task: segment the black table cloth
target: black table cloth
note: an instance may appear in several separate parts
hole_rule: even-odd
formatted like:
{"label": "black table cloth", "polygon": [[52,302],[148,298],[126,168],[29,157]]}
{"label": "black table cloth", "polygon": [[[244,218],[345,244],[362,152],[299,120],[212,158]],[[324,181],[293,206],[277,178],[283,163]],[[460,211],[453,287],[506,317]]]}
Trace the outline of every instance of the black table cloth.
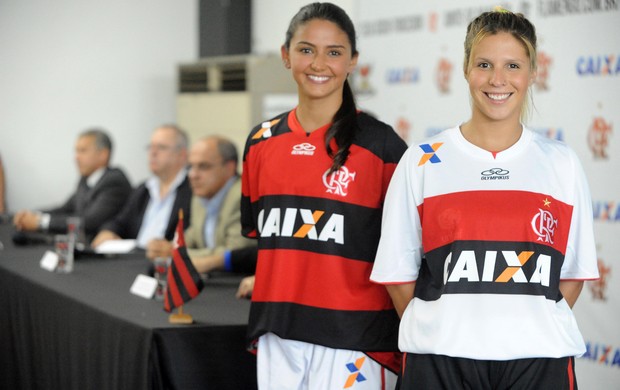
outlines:
{"label": "black table cloth", "polygon": [[128,292],[137,274],[147,272],[148,262],[142,254],[124,255],[112,258],[82,256],[76,260],[73,273],[61,274],[45,271],[38,264],[46,250],[52,250],[51,246],[41,245],[17,247],[11,242],[12,226],[0,224],[0,239],[4,248],[0,250],[0,389],[256,389],[256,357],[246,350],[246,329],[250,302],[236,299],[234,295],[240,280],[240,276],[216,275],[208,279],[200,295],[184,306],[184,311],[194,317],[195,325],[170,325],[162,302],[138,297]]}

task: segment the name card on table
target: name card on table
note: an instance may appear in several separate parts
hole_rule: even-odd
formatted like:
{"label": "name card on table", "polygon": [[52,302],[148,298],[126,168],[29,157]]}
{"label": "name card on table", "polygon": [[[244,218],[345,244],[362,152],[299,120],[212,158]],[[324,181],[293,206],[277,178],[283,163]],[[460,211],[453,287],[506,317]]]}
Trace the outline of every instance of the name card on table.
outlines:
{"label": "name card on table", "polygon": [[139,296],[146,299],[151,299],[155,293],[158,283],[156,279],[142,274],[138,274],[131,287],[130,292],[135,295]]}
{"label": "name card on table", "polygon": [[48,250],[47,250],[40,261],[40,267],[48,271],[53,272],[54,272],[58,265],[59,260],[59,256],[55,252]]}

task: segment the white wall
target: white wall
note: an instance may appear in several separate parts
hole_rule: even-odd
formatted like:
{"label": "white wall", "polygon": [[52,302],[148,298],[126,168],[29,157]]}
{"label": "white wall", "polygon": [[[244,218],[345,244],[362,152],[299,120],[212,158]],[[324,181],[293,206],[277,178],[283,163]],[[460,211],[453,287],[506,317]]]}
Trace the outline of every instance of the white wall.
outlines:
{"label": "white wall", "polygon": [[102,126],[111,133],[115,147],[112,163],[123,167],[134,185],[144,179],[148,173],[145,149],[151,131],[157,124],[175,121],[176,67],[178,63],[194,60],[198,54],[198,4],[196,0],[173,1],[163,0],[110,0],[103,2],[88,0],[58,0],[51,2],[36,0],[1,0],[0,6],[0,151],[5,167],[8,206],[11,211],[57,204],[62,201],[73,191],[78,179],[73,157],[73,148],[77,134],[90,126]]}
{"label": "white wall", "polygon": [[[59,0],[52,2],[33,0],[1,0],[0,5],[0,154],[5,166],[7,202],[10,211],[54,205],[65,200],[77,183],[78,177],[73,158],[73,148],[77,134],[90,126],[105,127],[113,137],[114,148],[112,164],[124,168],[134,186],[149,175],[144,149],[151,131],[158,124],[175,121],[176,64],[190,62],[198,58],[198,1],[138,0],[129,1]],[[253,54],[278,53],[291,18],[308,0],[254,0],[252,22]],[[354,0],[335,0],[355,21]]]}
{"label": "white wall", "polygon": [[[252,53],[257,54],[276,53],[280,53],[280,47],[284,43],[285,35],[290,20],[299,10],[303,6],[311,2],[310,0],[253,0],[252,5]],[[332,0],[331,2],[339,6],[345,10],[351,18],[355,21],[354,4],[356,0]]]}

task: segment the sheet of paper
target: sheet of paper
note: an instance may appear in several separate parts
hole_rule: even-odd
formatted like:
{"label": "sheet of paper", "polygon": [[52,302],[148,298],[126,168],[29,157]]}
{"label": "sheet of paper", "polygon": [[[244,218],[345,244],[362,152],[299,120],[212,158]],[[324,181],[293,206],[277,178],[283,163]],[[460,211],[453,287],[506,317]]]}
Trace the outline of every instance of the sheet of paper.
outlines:
{"label": "sheet of paper", "polygon": [[147,276],[142,274],[138,274],[131,287],[130,292],[135,295],[148,299],[151,299],[153,296],[157,287],[157,281],[155,278]]}
{"label": "sheet of paper", "polygon": [[95,253],[106,254],[119,254],[128,253],[136,248],[136,239],[120,239],[118,240],[112,240],[106,241],[101,244],[95,248]]}
{"label": "sheet of paper", "polygon": [[56,268],[58,264],[59,259],[58,255],[54,252],[48,250],[44,254],[40,262],[40,267],[48,271],[53,272]]}

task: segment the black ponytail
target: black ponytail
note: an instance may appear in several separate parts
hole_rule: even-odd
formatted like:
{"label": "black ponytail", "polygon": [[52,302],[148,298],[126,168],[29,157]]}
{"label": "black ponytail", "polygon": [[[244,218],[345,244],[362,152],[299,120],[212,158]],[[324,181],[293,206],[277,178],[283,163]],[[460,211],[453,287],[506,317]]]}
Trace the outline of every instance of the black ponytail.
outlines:
{"label": "black ponytail", "polygon": [[[333,124],[328,130],[325,137],[325,145],[329,156],[333,158],[333,163],[328,174],[338,171],[345,163],[350,153],[350,147],[353,142],[358,129],[357,116],[357,110],[353,93],[348,81],[346,79],[343,88],[343,98],[341,106],[334,116]],[[331,149],[330,143],[334,138],[339,149],[335,152]]]}

